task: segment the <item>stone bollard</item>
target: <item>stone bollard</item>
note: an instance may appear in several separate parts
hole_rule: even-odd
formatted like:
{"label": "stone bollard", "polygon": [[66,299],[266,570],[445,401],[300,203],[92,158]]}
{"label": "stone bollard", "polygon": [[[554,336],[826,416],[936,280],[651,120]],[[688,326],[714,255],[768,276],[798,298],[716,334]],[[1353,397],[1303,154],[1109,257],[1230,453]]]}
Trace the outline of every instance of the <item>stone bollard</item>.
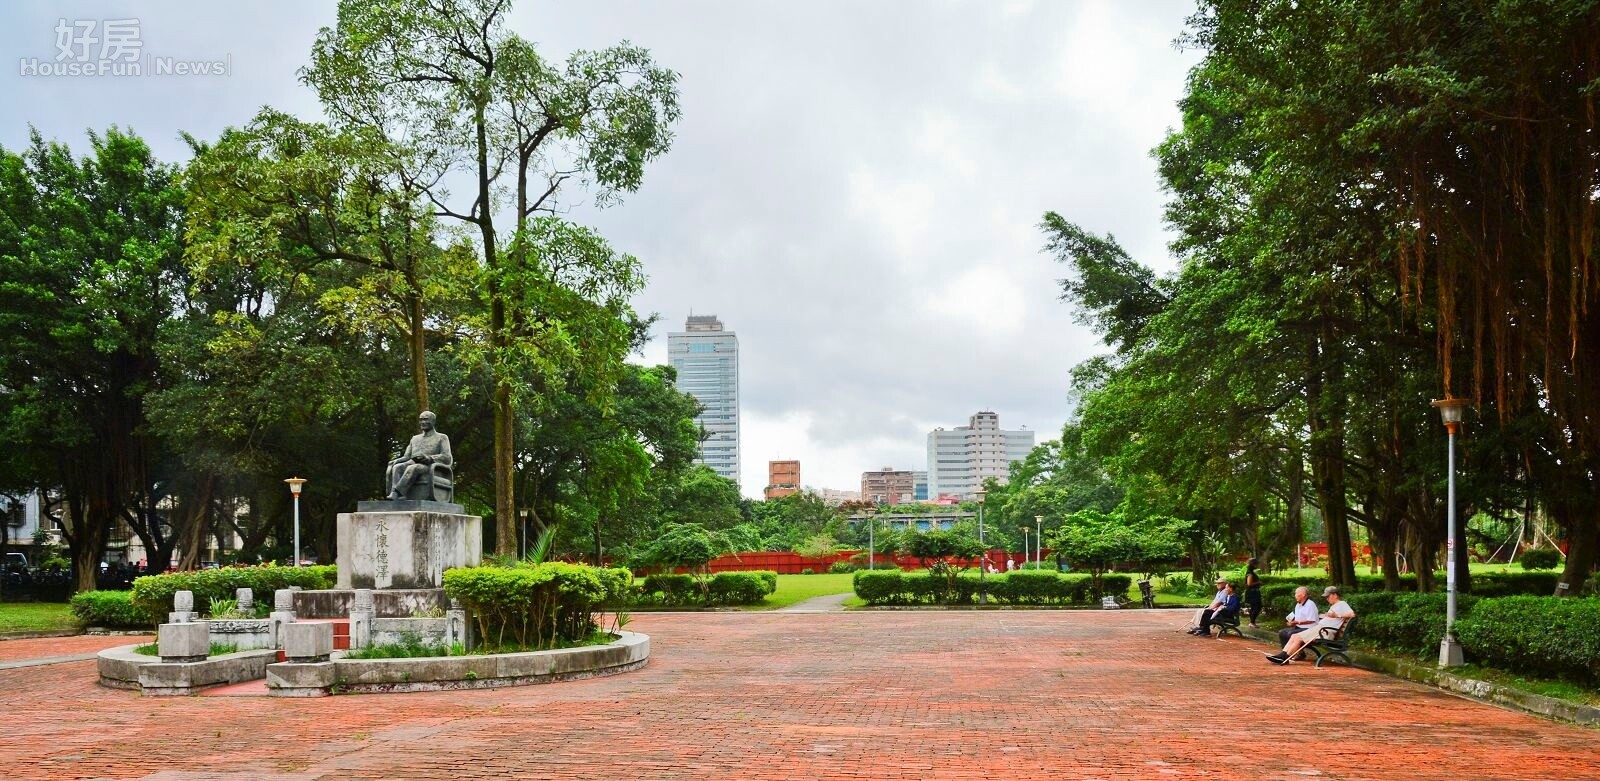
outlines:
{"label": "stone bollard", "polygon": [[333,649],[333,625],[327,622],[298,622],[289,624],[284,627],[284,655],[289,663],[300,663],[327,662]]}
{"label": "stone bollard", "polygon": [[366,648],[371,645],[373,624],[375,613],[373,591],[369,589],[354,589],[354,601],[349,616],[350,649]]}
{"label": "stone bollard", "polygon": [[449,608],[446,612],[446,626],[445,643],[448,647],[460,642],[465,648],[470,648],[469,628],[466,612],[457,599],[451,598]]}
{"label": "stone bollard", "polygon": [[277,589],[274,593],[274,610],[269,614],[272,643],[274,648],[283,648],[283,627],[294,622],[297,618],[293,609],[293,596],[294,592],[290,589]]}
{"label": "stone bollard", "polygon": [[193,591],[182,590],[175,592],[173,600],[173,612],[169,613],[169,623],[175,624],[191,622],[195,619]]}
{"label": "stone bollard", "polygon": [[242,614],[248,616],[253,616],[254,608],[253,593],[252,588],[238,588],[236,591],[236,609]]}
{"label": "stone bollard", "polygon": [[163,624],[158,628],[158,652],[163,662],[196,662],[205,660],[209,653],[210,647],[208,622],[189,621]]}

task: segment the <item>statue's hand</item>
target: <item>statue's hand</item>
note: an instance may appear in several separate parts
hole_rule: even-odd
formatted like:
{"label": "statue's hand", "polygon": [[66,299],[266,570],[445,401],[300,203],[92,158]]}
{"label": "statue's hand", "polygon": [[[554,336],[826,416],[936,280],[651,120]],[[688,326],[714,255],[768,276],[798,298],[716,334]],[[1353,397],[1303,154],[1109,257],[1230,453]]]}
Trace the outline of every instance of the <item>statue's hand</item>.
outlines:
{"label": "statue's hand", "polygon": [[418,455],[413,458],[413,461],[419,464],[429,464],[433,461],[432,457],[425,455]]}

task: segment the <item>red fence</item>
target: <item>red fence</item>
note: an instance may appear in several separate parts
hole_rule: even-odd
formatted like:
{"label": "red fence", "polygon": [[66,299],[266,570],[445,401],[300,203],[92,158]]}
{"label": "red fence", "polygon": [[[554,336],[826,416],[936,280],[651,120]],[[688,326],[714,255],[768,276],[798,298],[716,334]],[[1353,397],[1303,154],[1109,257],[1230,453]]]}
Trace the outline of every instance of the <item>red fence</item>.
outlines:
{"label": "red fence", "polygon": [[[831,565],[840,561],[850,561],[858,554],[864,555],[865,551],[845,550],[828,556],[810,557],[791,552],[744,552],[722,556],[712,560],[708,565],[711,572],[769,570],[782,574],[800,574],[808,568],[816,573],[827,572]],[[992,550],[988,554],[988,560],[996,571],[1005,571],[1008,558],[1019,566],[1026,560],[1022,553]],[[920,559],[903,555],[880,554],[875,557],[875,562],[881,565],[891,562],[903,569],[913,569],[921,567]],[[956,562],[959,566],[975,567],[979,564],[977,559]],[[1052,561],[1050,551],[1045,551],[1045,560]]]}

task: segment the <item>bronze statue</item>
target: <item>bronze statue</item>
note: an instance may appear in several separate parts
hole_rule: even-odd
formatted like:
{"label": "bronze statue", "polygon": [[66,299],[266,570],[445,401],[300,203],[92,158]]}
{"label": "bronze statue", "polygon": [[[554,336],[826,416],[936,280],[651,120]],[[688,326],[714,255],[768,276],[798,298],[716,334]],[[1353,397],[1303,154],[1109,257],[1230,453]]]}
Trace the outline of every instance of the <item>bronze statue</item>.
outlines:
{"label": "bronze statue", "polygon": [[413,436],[405,450],[389,464],[386,473],[386,484],[391,488],[389,500],[429,500],[447,503],[453,501],[453,458],[448,436],[436,431],[436,415],[430,411],[423,411],[419,416],[418,422],[421,433]]}

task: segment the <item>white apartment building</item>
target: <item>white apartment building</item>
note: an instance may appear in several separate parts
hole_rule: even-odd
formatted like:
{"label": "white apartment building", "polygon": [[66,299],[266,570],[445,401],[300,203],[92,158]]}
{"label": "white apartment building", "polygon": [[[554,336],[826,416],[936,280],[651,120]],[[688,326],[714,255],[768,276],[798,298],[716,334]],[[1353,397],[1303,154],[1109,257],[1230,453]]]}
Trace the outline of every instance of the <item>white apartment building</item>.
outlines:
{"label": "white apartment building", "polygon": [[677,371],[677,387],[695,398],[704,408],[696,421],[709,435],[700,445],[700,456],[695,462],[711,467],[717,474],[737,482],[740,478],[739,398],[738,383],[738,341],[735,333],[725,329],[715,315],[691,315],[687,319],[684,331],[668,333],[668,361]]}
{"label": "white apartment building", "polygon": [[927,444],[928,454],[927,490],[930,500],[945,495],[953,495],[963,500],[972,498],[985,479],[992,477],[1004,482],[1008,478],[1010,462],[1024,460],[1034,446],[1034,432],[1025,429],[1009,431],[1000,429],[997,412],[980,411],[969,418],[969,425],[948,430],[939,427],[928,434]]}

